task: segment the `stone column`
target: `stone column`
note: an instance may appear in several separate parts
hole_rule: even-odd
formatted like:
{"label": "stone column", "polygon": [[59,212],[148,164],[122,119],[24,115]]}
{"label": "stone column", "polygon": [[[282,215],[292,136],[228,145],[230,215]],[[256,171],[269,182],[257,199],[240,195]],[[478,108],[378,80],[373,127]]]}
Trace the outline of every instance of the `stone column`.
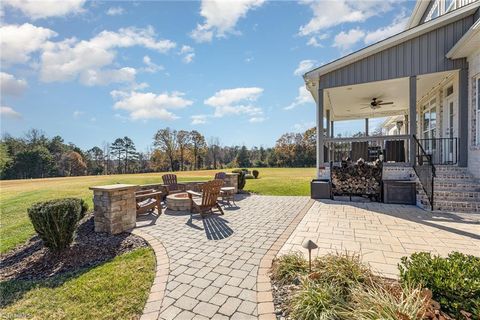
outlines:
{"label": "stone column", "polygon": [[90,188],[94,194],[93,200],[94,206],[94,218],[95,232],[107,232],[111,234],[117,234],[126,231],[135,227],[136,223],[136,212],[135,191],[138,187],[137,185],[123,184],[114,184],[116,185],[95,186]]}
{"label": "stone column", "polygon": [[238,191],[238,173],[226,173],[226,176],[224,180],[225,183],[224,184],[225,187],[234,187],[234,192],[237,193]]}

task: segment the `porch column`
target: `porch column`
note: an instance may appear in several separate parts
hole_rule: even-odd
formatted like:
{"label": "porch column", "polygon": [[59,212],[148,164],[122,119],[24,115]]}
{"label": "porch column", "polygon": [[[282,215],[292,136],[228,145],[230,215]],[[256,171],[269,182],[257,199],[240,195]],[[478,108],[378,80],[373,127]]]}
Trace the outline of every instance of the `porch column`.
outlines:
{"label": "porch column", "polygon": [[462,68],[459,72],[459,80],[458,111],[458,148],[457,152],[458,158],[458,167],[467,167],[468,163],[468,129],[470,128],[468,124],[468,69]]}
{"label": "porch column", "polygon": [[369,136],[369,119],[367,118],[365,118],[365,136]]}
{"label": "porch column", "polygon": [[324,124],[323,119],[324,107],[323,90],[324,89],[320,88],[320,83],[319,82],[318,95],[318,99],[316,111],[317,138],[316,153],[316,157],[317,173],[320,166],[323,166],[324,162]]}
{"label": "porch column", "polygon": [[413,135],[416,135],[417,130],[416,107],[417,85],[417,80],[416,76],[411,76],[409,79],[409,124],[409,138],[410,162],[412,166],[415,165],[416,157],[416,148],[415,143],[413,139]]}
{"label": "porch column", "polygon": [[326,131],[326,135],[327,137],[331,137],[330,134],[330,110],[326,110],[326,122],[327,126]]}
{"label": "porch column", "polygon": [[331,130],[330,137],[332,137],[333,139],[334,135],[334,121],[331,121],[330,127],[331,125]]}

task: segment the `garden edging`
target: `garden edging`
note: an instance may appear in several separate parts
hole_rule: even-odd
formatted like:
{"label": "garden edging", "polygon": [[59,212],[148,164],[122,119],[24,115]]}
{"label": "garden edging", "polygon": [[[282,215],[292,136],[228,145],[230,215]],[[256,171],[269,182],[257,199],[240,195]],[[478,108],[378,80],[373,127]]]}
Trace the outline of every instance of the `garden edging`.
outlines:
{"label": "garden edging", "polygon": [[271,281],[269,275],[273,260],[286,242],[297,226],[312,206],[315,201],[311,199],[307,203],[299,212],[282,234],[280,235],[261,260],[257,276],[257,296],[258,320],[276,320],[274,309]]}
{"label": "garden edging", "polygon": [[137,228],[132,230],[131,233],[136,235],[144,239],[150,245],[154,252],[156,261],[156,268],[154,280],[146,303],[144,307],[142,315],[140,319],[145,320],[158,319],[164,296],[169,273],[169,258],[165,248],[161,242],[156,238],[148,234]]}

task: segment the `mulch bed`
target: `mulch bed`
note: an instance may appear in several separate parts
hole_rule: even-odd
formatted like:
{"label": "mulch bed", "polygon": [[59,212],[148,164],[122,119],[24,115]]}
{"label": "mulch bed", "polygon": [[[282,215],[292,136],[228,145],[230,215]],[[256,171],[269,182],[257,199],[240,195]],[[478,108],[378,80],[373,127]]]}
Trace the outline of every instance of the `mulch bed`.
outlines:
{"label": "mulch bed", "polygon": [[148,246],[148,244],[140,237],[127,233],[122,233],[117,235],[113,235],[106,233],[98,233],[94,232],[94,227],[93,214],[89,214],[80,222],[75,239],[70,248],[61,253],[57,254],[51,252],[43,246],[42,240],[37,236],[32,237],[28,242],[0,256],[0,280],[44,280],[61,274],[68,273],[95,266],[110,260],[117,256],[135,249]]}

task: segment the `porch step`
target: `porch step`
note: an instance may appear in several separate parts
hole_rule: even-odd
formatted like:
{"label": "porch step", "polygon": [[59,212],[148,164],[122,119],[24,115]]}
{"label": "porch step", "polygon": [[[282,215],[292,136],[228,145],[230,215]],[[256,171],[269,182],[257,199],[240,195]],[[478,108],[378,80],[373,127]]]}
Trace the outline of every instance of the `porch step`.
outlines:
{"label": "porch step", "polygon": [[438,200],[463,201],[475,201],[480,202],[480,192],[476,191],[468,192],[469,191],[464,191],[442,190],[437,190],[439,191],[434,190],[434,200]]}
{"label": "porch step", "polygon": [[[434,211],[456,212],[469,213],[480,213],[480,181],[471,175],[466,168],[446,165],[436,166],[436,176],[434,180]],[[428,199],[422,188],[421,184],[417,181],[417,204],[425,209],[431,209]]]}
{"label": "porch step", "polygon": [[[438,198],[435,198],[433,211],[452,212],[469,213],[480,214],[480,202],[475,200],[465,201],[438,200]],[[421,207],[427,210],[431,209],[429,202],[426,196],[421,194],[417,194],[418,199],[417,200],[417,204]]]}
{"label": "porch step", "polygon": [[439,173],[437,170],[436,175],[436,179],[445,179],[452,180],[474,182],[475,180],[468,172],[464,173],[458,172],[444,172],[440,171]]}
{"label": "porch step", "polygon": [[441,179],[436,178],[434,181],[434,186],[435,190],[442,191],[456,190],[457,191],[464,191],[469,192],[480,191],[480,184],[476,182],[471,182],[462,180],[460,181]]}

